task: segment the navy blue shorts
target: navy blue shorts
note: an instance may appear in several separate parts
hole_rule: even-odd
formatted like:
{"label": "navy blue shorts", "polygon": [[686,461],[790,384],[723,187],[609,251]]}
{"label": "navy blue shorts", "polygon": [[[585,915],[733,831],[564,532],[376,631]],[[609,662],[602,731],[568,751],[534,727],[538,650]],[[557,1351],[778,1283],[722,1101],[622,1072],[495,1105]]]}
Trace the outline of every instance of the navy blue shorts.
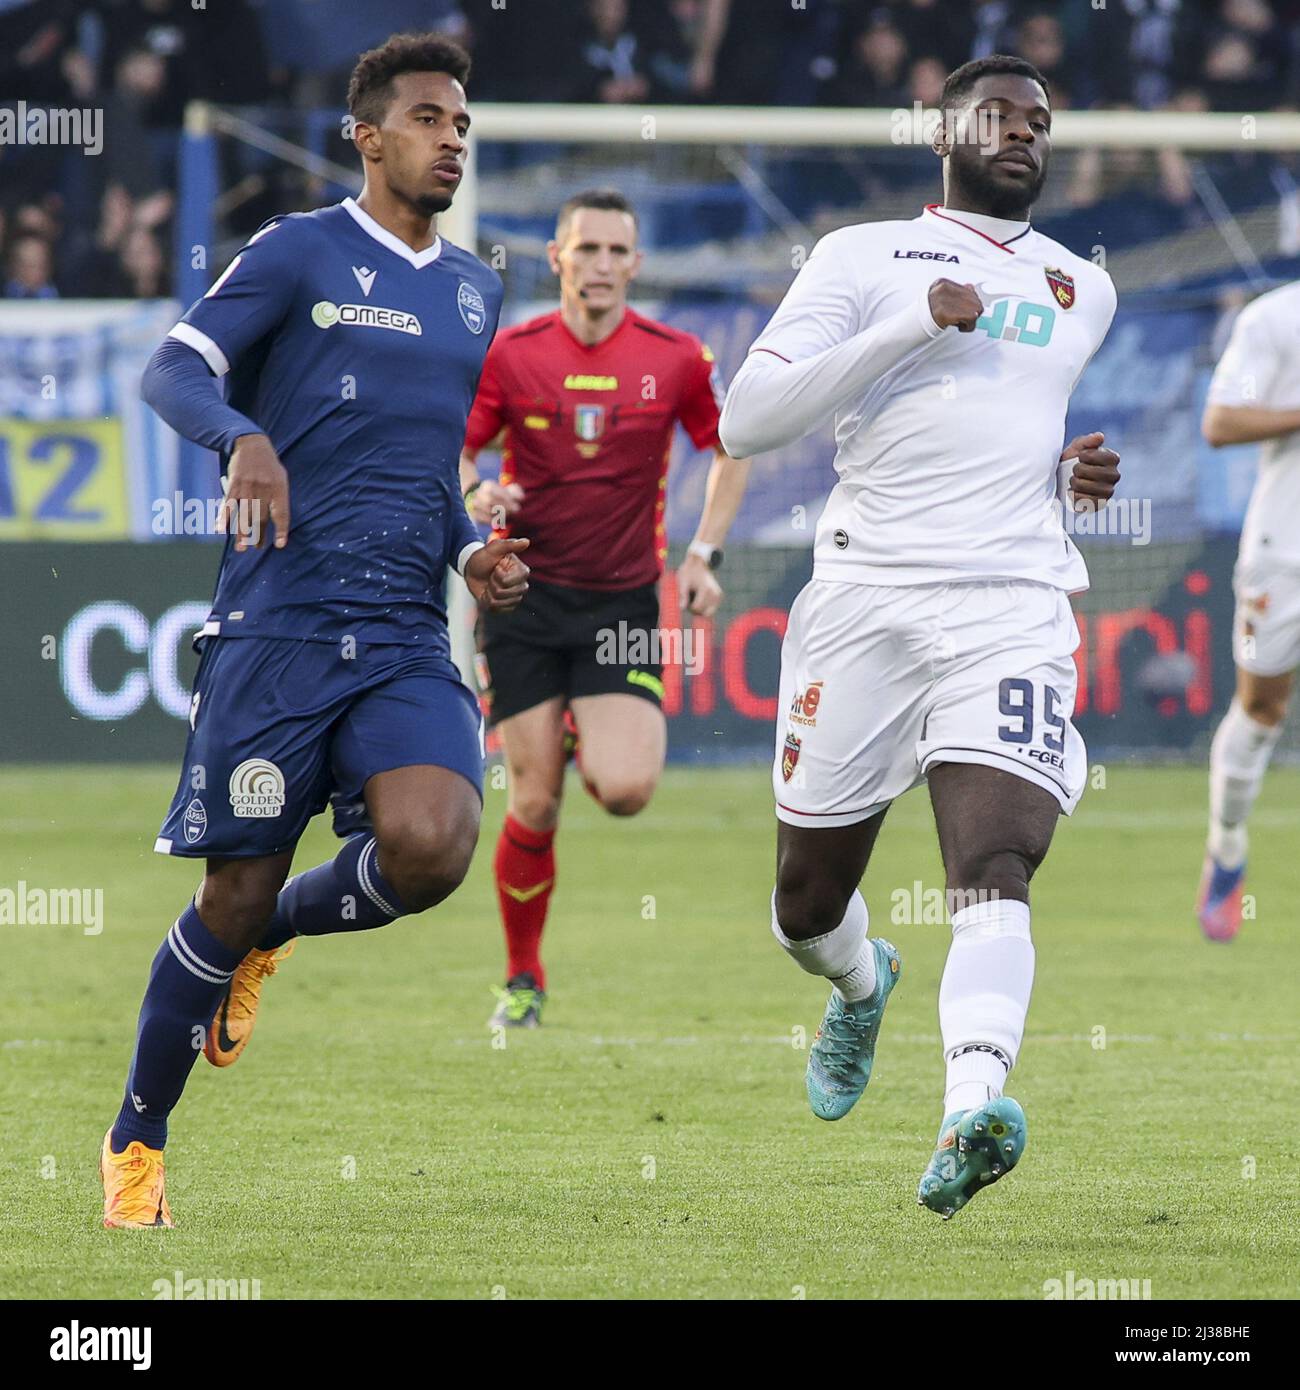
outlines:
{"label": "navy blue shorts", "polygon": [[178,788],[155,845],[156,851],[184,857],[263,857],[294,848],[311,818],[324,809],[332,792],[343,802],[360,803],[366,780],[378,773],[409,765],[437,765],[462,774],[482,796],[483,738],[478,702],[444,651],[410,645],[357,643],[353,659],[344,659],[339,644],[286,639],[205,637],[191,702],[191,729]]}

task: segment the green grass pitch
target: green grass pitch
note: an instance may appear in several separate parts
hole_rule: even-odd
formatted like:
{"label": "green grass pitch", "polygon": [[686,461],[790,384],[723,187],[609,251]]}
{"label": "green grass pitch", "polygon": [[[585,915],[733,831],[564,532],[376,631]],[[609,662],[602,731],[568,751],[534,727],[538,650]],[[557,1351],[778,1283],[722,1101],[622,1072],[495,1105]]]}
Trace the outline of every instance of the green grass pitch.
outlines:
{"label": "green grass pitch", "polygon": [[[150,853],[175,774],[165,767],[0,769],[0,886],[103,887],[106,925],[97,937],[72,926],[3,926],[7,995],[0,1026],[3,1205],[0,1296],[151,1299],[157,1279],[257,1279],[261,1297],[1042,1298],[1049,1279],[1150,1279],[1152,1297],[1280,1297],[1295,1293],[1300,1151],[1293,1111],[1297,1023],[1300,769],[1271,772],[1252,829],[1253,919],[1231,947],[1202,942],[1192,916],[1203,838],[1204,771],[1113,766],[1057,838],[1033,892],[1039,970],[1025,1046],[1011,1088],[1029,1114],[1030,1144],[1020,1168],[946,1224],[914,1203],[941,1111],[936,991],[949,934],[946,925],[891,923],[892,892],[943,887],[928,803],[920,791],[895,806],[864,886],[874,925],[900,946],[906,973],[889,1006],[870,1092],[847,1119],[827,1125],[807,1111],[797,1030],[815,1031],[825,990],[782,957],[767,929],[774,835],[765,769],[670,770],[651,808],[635,821],[611,821],[570,781],[547,952],[552,994],[543,1028],[495,1050],[486,1022],[503,969],[489,867],[505,794],[489,790],[481,847],[469,882],[442,909],[374,933],[305,941],[268,988],[255,1042],[237,1067],[219,1073],[200,1060],[172,1125],[168,1190],[178,1229],[136,1234],[101,1229],[96,1150],[117,1106],[150,956],[196,882],[196,865]],[[318,820],[300,849],[299,866],[331,856],[335,843]]]}

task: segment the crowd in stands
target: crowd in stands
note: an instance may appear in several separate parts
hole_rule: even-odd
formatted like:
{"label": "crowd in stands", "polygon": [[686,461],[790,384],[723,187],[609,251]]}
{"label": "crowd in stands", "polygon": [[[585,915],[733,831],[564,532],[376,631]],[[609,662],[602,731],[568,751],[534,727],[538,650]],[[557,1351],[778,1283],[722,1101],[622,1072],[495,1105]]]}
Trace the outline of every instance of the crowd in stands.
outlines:
{"label": "crowd in stands", "polygon": [[62,149],[0,142],[0,295],[12,298],[166,294],[178,148],[186,103],[201,98],[233,106],[337,108],[356,54],[395,31],[437,29],[465,42],[474,55],[473,100],[893,107],[936,103],[946,72],[969,58],[1010,51],[1031,59],[1050,80],[1055,107],[1265,111],[1300,107],[1300,0],[1110,0],[1106,5],[1000,0],[504,0],[162,0],[0,0],[0,105],[93,109],[103,114],[103,151],[91,159]]}

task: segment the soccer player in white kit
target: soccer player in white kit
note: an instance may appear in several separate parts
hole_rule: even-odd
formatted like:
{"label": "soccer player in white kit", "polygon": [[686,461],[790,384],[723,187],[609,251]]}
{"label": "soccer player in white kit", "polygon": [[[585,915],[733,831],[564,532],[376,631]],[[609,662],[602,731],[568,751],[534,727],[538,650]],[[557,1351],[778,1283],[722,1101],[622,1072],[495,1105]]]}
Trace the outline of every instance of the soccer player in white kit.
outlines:
{"label": "soccer player in white kit", "polygon": [[1213,447],[1262,441],[1260,467],[1242,531],[1234,580],[1236,602],[1233,641],[1237,678],[1235,695],[1212,741],[1210,762],[1210,824],[1197,913],[1204,935],[1213,940],[1230,941],[1240,929],[1248,842],[1246,824],[1286,717],[1295,671],[1300,664],[1300,285],[1299,281],[1267,293],[1241,311],[1212,380],[1202,423],[1203,435]]}
{"label": "soccer player in white kit", "polygon": [[721,441],[733,456],[779,448],[834,419],[838,479],[816,529],[813,576],[793,605],[783,649],[774,781],[779,826],[772,931],[794,962],[834,985],[806,1070],[811,1109],[828,1121],[844,1116],[867,1086],[883,1009],[901,968],[896,948],[868,932],[868,911],[858,887],[890,803],[927,780],[945,866],[953,937],[938,1001],[947,1077],[939,1140],[917,1200],[946,1217],[1017,1163],[1025,1143],[1024,1112],[1002,1089],[1021,1043],[1034,969],[1027,884],[1046,853],[1059,813],[1072,811],[1085,784],[1085,747],[1072,725],[1078,633],[1067,594],[1087,588],[1086,566],[1062,527],[1061,505],[1101,505],[1118,482],[1118,456],[1094,433],[1062,447],[1068,397],[1111,324],[1117,297],[1107,273],[1032,229],[1027,214],[1047,175],[1051,118],[1047,83],[1029,62],[1000,55],[967,63],[947,78],[934,150],[943,162],[945,200],[914,219],[848,226],[821,239],[732,383],[721,418]]}

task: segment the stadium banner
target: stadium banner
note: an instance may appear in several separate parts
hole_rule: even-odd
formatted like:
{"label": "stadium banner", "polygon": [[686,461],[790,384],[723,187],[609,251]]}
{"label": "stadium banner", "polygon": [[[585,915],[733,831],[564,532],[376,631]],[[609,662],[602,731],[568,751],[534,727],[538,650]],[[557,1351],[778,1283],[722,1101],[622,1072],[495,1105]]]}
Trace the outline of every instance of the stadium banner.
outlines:
{"label": "stadium banner", "polygon": [[[166,543],[34,543],[0,546],[0,591],[5,597],[5,658],[0,664],[0,762],[177,760],[182,754],[196,659],[190,640],[207,613],[221,551],[209,541],[177,540]],[[1230,638],[1235,537],[1183,543],[1154,543],[1131,552],[1112,545],[1086,545],[1094,587],[1075,601],[1080,631],[1078,724],[1094,761],[1133,754],[1202,755],[1234,686]],[[671,568],[664,580],[659,631],[609,633],[610,642],[654,644],[646,653],[661,660],[673,761],[711,763],[769,758],[776,724],[780,645],[790,604],[810,575],[810,551],[801,547],[747,546],[730,549],[722,576],[728,594],[723,609],[711,620],[683,616]]]}
{"label": "stadium banner", "polygon": [[139,400],[139,383],[145,361],[179,316],[173,301],[45,301],[0,303],[0,541],[151,539],[155,499],[172,496],[178,484],[179,449],[176,436]]}

